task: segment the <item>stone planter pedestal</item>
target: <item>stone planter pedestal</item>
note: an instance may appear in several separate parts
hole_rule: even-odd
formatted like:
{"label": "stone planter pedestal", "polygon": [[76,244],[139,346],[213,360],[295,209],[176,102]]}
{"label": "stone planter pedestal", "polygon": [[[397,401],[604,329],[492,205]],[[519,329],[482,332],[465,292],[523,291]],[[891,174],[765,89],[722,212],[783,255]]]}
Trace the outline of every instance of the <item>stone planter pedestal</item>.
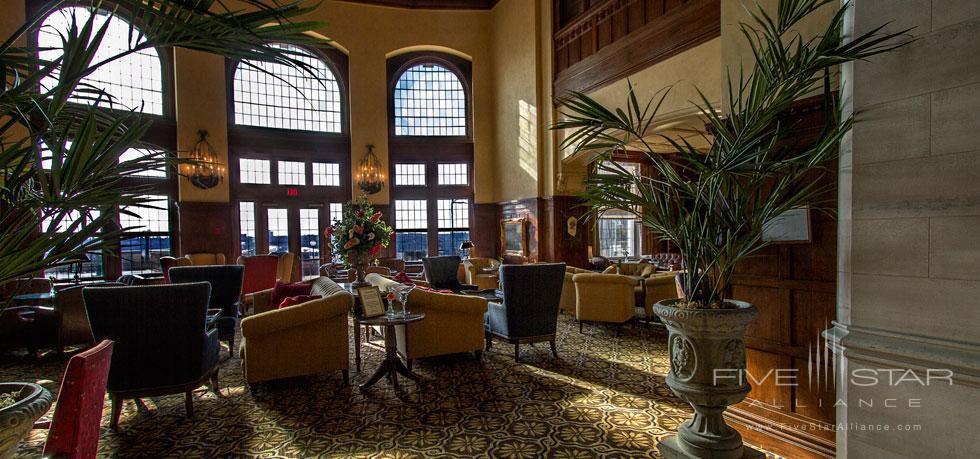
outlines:
{"label": "stone planter pedestal", "polygon": [[50,391],[39,385],[31,383],[0,383],[0,393],[8,393],[13,392],[19,394],[18,399],[14,404],[0,410],[0,459],[12,458],[16,452],[18,444],[32,428],[35,421],[45,414],[52,404],[52,395]]}
{"label": "stone planter pedestal", "polygon": [[744,333],[758,312],[751,304],[733,300],[726,301],[736,307],[727,309],[688,309],[672,307],[679,299],[661,301],[654,306],[654,311],[669,330],[668,343],[670,359],[670,371],[666,379],[668,385],[676,395],[688,402],[695,410],[694,417],[680,426],[677,435],[658,443],[658,449],[665,458],[735,459],[752,458],[765,458],[764,454],[743,444],[739,433],[724,422],[723,414],[728,406],[742,401],[751,389],[744,371],[745,365]]}

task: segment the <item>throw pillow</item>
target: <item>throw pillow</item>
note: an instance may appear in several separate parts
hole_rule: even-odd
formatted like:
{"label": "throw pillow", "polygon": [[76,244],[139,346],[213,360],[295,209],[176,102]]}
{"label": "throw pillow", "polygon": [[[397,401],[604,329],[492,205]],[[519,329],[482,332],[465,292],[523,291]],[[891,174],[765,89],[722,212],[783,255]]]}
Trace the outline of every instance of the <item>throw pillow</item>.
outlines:
{"label": "throw pillow", "polygon": [[415,282],[404,272],[399,272],[392,278],[397,282],[407,285],[415,285]]}
{"label": "throw pillow", "polygon": [[322,298],[318,295],[299,295],[297,296],[287,297],[278,305],[278,309],[282,309],[291,306]]}
{"label": "throw pillow", "polygon": [[282,301],[288,297],[303,295],[310,295],[312,287],[312,285],[301,282],[299,282],[288,284],[277,282],[272,292],[269,305],[278,305],[282,303]]}

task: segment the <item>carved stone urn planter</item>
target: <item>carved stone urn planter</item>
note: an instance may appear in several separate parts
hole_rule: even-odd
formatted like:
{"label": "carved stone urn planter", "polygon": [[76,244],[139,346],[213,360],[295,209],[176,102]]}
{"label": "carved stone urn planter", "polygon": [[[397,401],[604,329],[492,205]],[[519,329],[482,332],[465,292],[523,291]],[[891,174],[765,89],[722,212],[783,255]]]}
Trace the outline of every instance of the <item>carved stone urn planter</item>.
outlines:
{"label": "carved stone urn planter", "polygon": [[678,434],[659,443],[658,450],[667,458],[690,458],[733,459],[765,457],[762,453],[743,444],[739,433],[724,422],[723,414],[728,406],[742,401],[751,390],[744,372],[745,366],[744,333],[757,314],[756,308],[749,303],[732,300],[725,301],[733,308],[719,309],[690,309],[671,306],[681,300],[674,299],[662,301],[653,306],[655,311],[669,331],[668,341],[670,368],[666,381],[674,393],[689,403],[695,410],[694,417],[680,426]]}
{"label": "carved stone urn planter", "polygon": [[45,414],[52,404],[52,395],[50,391],[39,385],[31,383],[12,382],[14,383],[0,383],[0,394],[13,393],[17,400],[14,404],[0,409],[0,459],[5,459],[13,457],[19,443],[31,429],[35,421]]}

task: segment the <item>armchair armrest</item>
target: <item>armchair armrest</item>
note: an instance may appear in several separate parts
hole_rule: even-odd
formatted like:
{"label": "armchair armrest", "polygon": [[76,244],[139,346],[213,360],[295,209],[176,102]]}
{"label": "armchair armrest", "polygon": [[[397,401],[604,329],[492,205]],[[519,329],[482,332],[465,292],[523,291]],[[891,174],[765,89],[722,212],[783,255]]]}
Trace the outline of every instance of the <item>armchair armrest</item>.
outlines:
{"label": "armchair armrest", "polygon": [[410,294],[408,302],[410,310],[416,303],[427,311],[439,310],[443,312],[465,314],[477,314],[481,315],[487,311],[487,300],[478,296],[450,294],[413,290]]}
{"label": "armchair armrest", "polygon": [[253,314],[257,314],[273,310],[277,305],[270,305],[273,289],[269,289],[263,290],[244,295],[247,303],[251,302],[252,306]]}
{"label": "armchair armrest", "polygon": [[261,313],[243,319],[241,323],[242,333],[245,338],[264,335],[294,327],[339,316],[345,316],[353,305],[353,296],[346,292],[338,292],[330,296],[281,309]]}

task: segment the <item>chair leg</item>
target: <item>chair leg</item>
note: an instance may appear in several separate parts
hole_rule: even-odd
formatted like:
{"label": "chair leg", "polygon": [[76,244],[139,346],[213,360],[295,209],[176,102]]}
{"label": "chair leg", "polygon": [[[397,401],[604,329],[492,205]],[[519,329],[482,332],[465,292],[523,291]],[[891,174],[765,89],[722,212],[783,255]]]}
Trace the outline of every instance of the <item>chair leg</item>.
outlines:
{"label": "chair leg", "polygon": [[579,328],[580,334],[584,334],[583,327],[583,323],[580,319],[579,322]]}
{"label": "chair leg", "polygon": [[216,395],[221,396],[219,383],[218,372],[216,369],[215,372],[210,376],[209,380],[209,384],[211,391],[215,393]]}
{"label": "chair leg", "polygon": [[114,430],[118,430],[118,423],[123,405],[124,401],[118,396],[113,395],[111,398],[111,410],[110,427]]}
{"label": "chair leg", "polygon": [[489,350],[492,348],[492,344],[493,340],[492,336],[489,332],[485,332],[485,340],[486,344],[484,349]]}
{"label": "chair leg", "polygon": [[552,339],[548,342],[550,343],[550,347],[554,357],[556,358],[558,357],[556,345],[556,339]]}
{"label": "chair leg", "polygon": [[515,362],[519,362],[520,350],[520,344],[515,342],[514,347],[514,356]]}
{"label": "chair leg", "polygon": [[235,337],[234,332],[230,337],[229,342],[228,340],[229,350],[229,358],[230,358],[234,357],[235,353]]}
{"label": "chair leg", "polygon": [[186,417],[193,417],[194,412],[193,403],[193,395],[191,390],[185,391],[185,405]]}
{"label": "chair leg", "polygon": [[413,369],[414,359],[408,359],[406,363],[407,368],[410,372]]}
{"label": "chair leg", "polygon": [[343,382],[344,386],[348,386],[350,385],[349,376],[349,369],[344,369],[342,370]]}

